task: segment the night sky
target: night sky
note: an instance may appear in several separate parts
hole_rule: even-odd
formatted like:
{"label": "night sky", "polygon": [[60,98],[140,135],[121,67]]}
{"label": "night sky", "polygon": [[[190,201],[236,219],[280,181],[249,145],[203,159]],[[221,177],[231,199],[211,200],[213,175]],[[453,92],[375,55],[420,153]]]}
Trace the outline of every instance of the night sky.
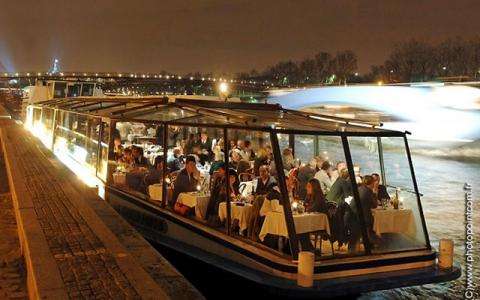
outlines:
{"label": "night sky", "polygon": [[439,0],[357,1],[348,0],[282,1],[278,0],[252,1],[229,0],[219,1],[100,0],[94,1],[46,0],[0,0],[0,69],[5,68],[9,71],[42,71],[48,69],[54,56],[60,58],[62,71],[155,72],[166,70],[183,74],[189,72],[230,72],[247,71],[253,68],[260,70],[280,60],[291,59],[298,60],[312,55],[320,50],[332,52],[349,48],[358,54],[360,72],[367,72],[371,64],[379,64],[383,62],[394,43],[412,38],[435,42],[458,35],[467,38],[473,37],[480,28],[480,0]]}

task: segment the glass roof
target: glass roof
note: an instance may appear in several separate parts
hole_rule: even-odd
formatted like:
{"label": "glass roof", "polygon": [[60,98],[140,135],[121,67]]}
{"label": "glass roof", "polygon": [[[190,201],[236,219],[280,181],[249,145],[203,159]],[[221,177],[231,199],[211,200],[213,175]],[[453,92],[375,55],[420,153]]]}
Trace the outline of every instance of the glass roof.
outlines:
{"label": "glass roof", "polygon": [[276,104],[260,104],[191,99],[184,99],[150,98],[93,98],[52,100],[39,103],[42,105],[107,117],[119,120],[168,122],[174,124],[230,125],[238,127],[286,130],[318,132],[356,132],[360,133],[379,132],[404,133],[385,130],[371,124],[358,121],[352,124],[351,120],[286,109]]}

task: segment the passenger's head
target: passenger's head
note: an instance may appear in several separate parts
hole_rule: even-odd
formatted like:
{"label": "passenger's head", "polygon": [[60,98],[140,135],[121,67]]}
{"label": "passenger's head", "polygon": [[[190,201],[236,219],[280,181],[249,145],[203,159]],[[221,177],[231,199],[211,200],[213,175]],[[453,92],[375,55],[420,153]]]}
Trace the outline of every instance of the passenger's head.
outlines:
{"label": "passenger's head", "polygon": [[121,140],[120,136],[115,136],[114,141],[114,145],[117,147],[121,145]]}
{"label": "passenger's head", "polygon": [[375,184],[375,182],[372,176],[370,175],[365,175],[363,178],[362,183],[366,186],[370,188],[373,188],[374,184]]}
{"label": "passenger's head", "polygon": [[249,149],[251,145],[251,142],[249,140],[245,140],[244,143],[245,148]]}
{"label": "passenger's head", "polygon": [[133,148],[132,146],[132,151],[133,157],[137,158],[143,156],[143,148],[135,146]]}
{"label": "passenger's head", "polygon": [[209,135],[205,132],[202,132],[200,135],[200,136],[203,141],[207,140],[208,136]]}
{"label": "passenger's head", "polygon": [[239,149],[243,149],[245,145],[245,142],[244,141],[239,139],[237,142],[237,146]]}
{"label": "passenger's head", "polygon": [[283,151],[283,156],[289,156],[293,154],[292,149],[290,148],[285,148]]}
{"label": "passenger's head", "polygon": [[257,156],[260,158],[266,158],[268,157],[268,153],[266,148],[259,148],[257,152]]}
{"label": "passenger's head", "polygon": [[343,168],[345,169],[341,169],[339,172],[339,176],[344,179],[345,179],[345,180],[349,178],[349,173],[347,168]]}
{"label": "passenger's head", "polygon": [[158,155],[160,156],[156,156],[154,162],[154,168],[158,170],[162,170],[163,168],[164,156],[162,155]]}
{"label": "passenger's head", "polygon": [[233,184],[238,183],[239,183],[238,175],[235,169],[231,168],[229,170],[229,183],[233,185]]}
{"label": "passenger's head", "polygon": [[224,174],[225,176],[226,170],[226,164],[223,162],[222,162],[218,165],[217,170],[218,174],[223,176]]}
{"label": "passenger's head", "polygon": [[374,173],[371,175],[372,177],[375,182],[375,183],[379,183],[380,182],[380,178],[379,174],[375,173]]}
{"label": "passenger's head", "polygon": [[181,155],[182,153],[182,148],[180,147],[176,147],[173,149],[173,153],[175,157],[177,157]]}
{"label": "passenger's head", "polygon": [[306,185],[306,191],[307,195],[323,195],[323,191],[322,191],[320,183],[316,178],[313,178],[309,180]]}
{"label": "passenger's head", "polygon": [[269,167],[268,165],[263,165],[259,167],[259,175],[262,180],[266,180],[270,176]]}
{"label": "passenger's head", "polygon": [[320,166],[321,170],[328,171],[331,169],[331,165],[328,161],[324,161],[321,166],[321,168]]}
{"label": "passenger's head", "polygon": [[336,170],[340,172],[342,170],[347,168],[346,163],[342,161],[338,162],[337,162],[336,166]]}
{"label": "passenger's head", "polygon": [[232,161],[237,162],[241,160],[240,152],[241,151],[237,149],[233,149],[231,153]]}
{"label": "passenger's head", "polygon": [[124,148],[123,155],[126,158],[132,158],[132,152],[131,148],[126,148],[125,150]]}
{"label": "passenger's head", "polygon": [[187,172],[192,173],[195,171],[196,167],[196,161],[195,156],[191,155],[189,155],[186,157],[185,168],[187,171]]}

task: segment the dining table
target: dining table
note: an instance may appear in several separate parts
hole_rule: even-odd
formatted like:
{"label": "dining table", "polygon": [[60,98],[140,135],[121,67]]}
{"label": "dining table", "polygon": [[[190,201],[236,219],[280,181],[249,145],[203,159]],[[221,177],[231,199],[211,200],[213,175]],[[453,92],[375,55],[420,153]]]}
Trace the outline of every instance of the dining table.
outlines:
{"label": "dining table", "polygon": [[[323,213],[304,213],[300,214],[294,214],[292,215],[295,227],[296,234],[324,231],[328,234],[330,234],[330,226],[328,216]],[[264,221],[258,238],[263,242],[267,234],[288,238],[288,233],[285,218],[283,211],[273,211],[273,210],[266,213]]]}
{"label": "dining table", "polygon": [[185,205],[191,208],[195,207],[195,216],[200,219],[205,219],[209,201],[210,200],[210,196],[204,193],[198,192],[186,192],[184,193],[180,193],[177,199],[178,203]]}
{"label": "dining table", "polygon": [[[249,203],[239,202],[231,202],[231,220],[238,220],[240,231],[241,232],[248,228],[248,224],[253,212],[253,205]],[[219,207],[218,214],[221,221],[223,222],[227,217],[226,202],[220,202]]]}
{"label": "dining table", "polygon": [[372,209],[373,221],[373,229],[375,233],[379,236],[385,233],[398,233],[403,234],[412,238],[416,237],[416,227],[413,212],[411,209],[378,208]]}

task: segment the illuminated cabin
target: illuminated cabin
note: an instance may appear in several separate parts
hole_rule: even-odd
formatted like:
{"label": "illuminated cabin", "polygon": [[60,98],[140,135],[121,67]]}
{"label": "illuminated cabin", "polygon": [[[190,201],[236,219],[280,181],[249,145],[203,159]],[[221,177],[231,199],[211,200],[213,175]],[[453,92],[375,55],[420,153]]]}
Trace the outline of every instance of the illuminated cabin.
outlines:
{"label": "illuminated cabin", "polygon": [[[448,270],[439,269],[436,262],[436,252],[430,244],[407,140],[407,133],[381,129],[378,124],[353,122],[338,118],[285,109],[279,105],[224,102],[170,97],[151,98],[88,98],[56,99],[28,106],[25,126],[88,184],[97,185],[105,192],[104,197],[121,215],[149,240],[173,249],[287,295],[333,296],[452,280],[461,276],[458,266]],[[235,166],[239,159],[230,154],[233,140],[250,141],[251,147],[258,155],[266,149],[270,171],[278,184],[277,199],[254,194],[257,181],[250,173],[260,163],[253,162],[238,178],[238,192],[231,195],[232,186],[225,181],[226,195],[212,211],[208,205],[213,198],[209,191],[216,173],[210,171],[215,161]],[[330,201],[337,178],[327,190],[328,210],[323,213],[305,213],[302,205],[304,176],[311,177],[317,172],[312,161],[315,156],[330,161],[334,167],[338,161],[345,164],[347,172],[342,172],[350,194]],[[198,191],[185,192],[172,199],[179,172],[172,167],[180,147],[186,155],[197,154]],[[162,156],[161,180],[146,183],[147,168],[130,169],[115,159],[114,147],[134,147],[143,149],[145,159],[153,165]],[[396,209],[388,208],[388,201],[383,201],[381,208],[363,210],[359,177],[377,172]],[[310,246],[315,255],[313,288],[301,288],[297,284],[298,253]],[[201,135],[210,139],[209,149],[192,146],[187,139]],[[286,170],[281,152],[289,147],[294,155],[292,171]],[[358,246],[347,249],[355,233]],[[180,214],[173,203],[188,207]],[[365,220],[371,212],[373,223]],[[228,179],[234,172],[227,167]],[[352,213],[353,202],[358,209]],[[202,152],[207,157],[201,161]]]}

